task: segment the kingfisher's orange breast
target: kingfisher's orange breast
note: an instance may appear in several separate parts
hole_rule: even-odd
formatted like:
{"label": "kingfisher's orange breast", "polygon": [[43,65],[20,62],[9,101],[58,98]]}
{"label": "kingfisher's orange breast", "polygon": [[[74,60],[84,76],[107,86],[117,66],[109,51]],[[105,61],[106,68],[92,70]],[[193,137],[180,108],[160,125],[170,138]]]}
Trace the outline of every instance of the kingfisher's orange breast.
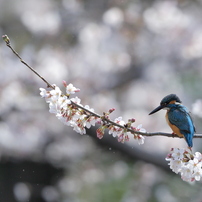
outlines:
{"label": "kingfisher's orange breast", "polygon": [[171,129],[172,129],[173,133],[177,134],[179,137],[184,137],[183,133],[182,135],[181,133],[179,129],[179,128],[172,124],[170,122],[168,118],[168,111],[165,116],[166,118],[166,120]]}

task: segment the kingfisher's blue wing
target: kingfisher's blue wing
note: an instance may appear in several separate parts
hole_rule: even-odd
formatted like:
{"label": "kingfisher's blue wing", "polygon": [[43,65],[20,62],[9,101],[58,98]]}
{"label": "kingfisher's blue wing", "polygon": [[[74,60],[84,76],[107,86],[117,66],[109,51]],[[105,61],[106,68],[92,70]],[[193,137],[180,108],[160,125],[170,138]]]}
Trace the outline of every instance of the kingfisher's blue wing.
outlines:
{"label": "kingfisher's blue wing", "polygon": [[193,122],[190,116],[186,111],[179,109],[173,109],[175,110],[171,110],[170,109],[168,118],[170,122],[170,123],[176,126],[181,130],[179,131],[184,131],[188,133],[191,132],[193,132]]}
{"label": "kingfisher's blue wing", "polygon": [[185,107],[179,106],[178,108],[172,109],[168,112],[168,118],[171,124],[176,126],[184,136],[189,146],[192,146],[192,139],[195,131],[195,127],[194,127],[192,119],[187,110]]}

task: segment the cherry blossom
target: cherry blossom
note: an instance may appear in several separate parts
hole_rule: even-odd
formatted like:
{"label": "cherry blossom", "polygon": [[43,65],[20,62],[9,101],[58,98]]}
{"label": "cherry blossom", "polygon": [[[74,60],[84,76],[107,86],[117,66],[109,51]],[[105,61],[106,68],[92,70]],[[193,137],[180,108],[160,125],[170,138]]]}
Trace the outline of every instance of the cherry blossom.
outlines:
{"label": "cherry blossom", "polygon": [[177,174],[180,173],[182,180],[189,182],[197,181],[201,181],[200,180],[202,176],[202,154],[198,152],[196,152],[193,154],[191,153],[193,152],[188,149],[186,149],[172,148],[166,159],[169,163],[171,170]]}
{"label": "cherry blossom", "polygon": [[83,106],[81,103],[81,99],[78,97],[69,98],[70,94],[74,94],[81,90],[73,86],[73,84],[68,84],[63,80],[63,84],[66,90],[66,94],[65,96],[57,85],[52,85],[53,89],[49,91],[43,88],[40,88],[40,94],[43,99],[44,97],[49,106],[49,112],[55,114],[58,119],[63,123],[68,126],[72,127],[74,131],[83,135],[86,133],[86,128],[90,128],[91,126],[95,126],[95,124],[99,124],[101,126],[96,130],[97,134],[97,137],[101,139],[104,135],[106,128],[109,134],[112,134],[113,137],[117,137],[118,141],[124,143],[125,141],[129,141],[129,133],[132,133],[137,140],[139,144],[144,144],[144,137],[139,134],[135,134],[135,131],[145,132],[146,130],[142,128],[142,125],[138,125],[136,128],[131,125],[135,122],[135,118],[129,119],[127,123],[120,117],[116,118],[112,122],[109,116],[115,109],[113,108],[108,110],[108,112],[104,112],[102,117],[95,113],[94,110],[87,105]]}

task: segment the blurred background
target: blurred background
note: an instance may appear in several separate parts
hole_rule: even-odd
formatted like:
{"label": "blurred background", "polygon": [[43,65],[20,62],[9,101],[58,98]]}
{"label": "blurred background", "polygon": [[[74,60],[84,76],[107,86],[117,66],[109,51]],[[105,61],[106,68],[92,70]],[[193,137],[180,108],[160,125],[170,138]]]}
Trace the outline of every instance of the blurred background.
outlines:
{"label": "blurred background", "polygon": [[[136,126],[140,124],[149,132],[171,132],[165,121],[165,111],[161,111],[152,116],[148,116],[149,112],[159,105],[162,98],[171,93],[176,93],[192,113],[196,127],[197,133],[201,133],[202,104],[200,100],[202,96],[202,0],[172,0],[168,1],[152,0],[45,0],[41,1],[29,0],[0,0],[0,35],[7,34],[11,40],[11,44],[27,63],[33,67],[52,84],[54,83],[63,89],[62,81],[65,80],[82,90],[78,95],[83,105],[89,104],[97,113],[101,114],[111,108],[117,109],[111,116],[112,120],[121,115],[126,122],[129,118],[136,118]],[[25,66],[15,56],[6,46],[2,39],[0,43],[0,175],[0,202],[148,202],[169,202],[188,201],[202,202],[202,187],[200,182],[190,184],[181,180],[179,175],[173,174],[164,158],[172,147],[186,147],[185,141],[177,138],[157,137],[146,138],[145,144],[140,146],[132,137],[129,143],[122,144],[107,134],[102,140],[96,138],[96,128],[88,129],[88,134],[81,136],[58,121],[56,117],[48,112],[48,106],[39,94],[39,87],[47,88],[45,84]],[[202,140],[194,139],[194,151],[202,151]]]}

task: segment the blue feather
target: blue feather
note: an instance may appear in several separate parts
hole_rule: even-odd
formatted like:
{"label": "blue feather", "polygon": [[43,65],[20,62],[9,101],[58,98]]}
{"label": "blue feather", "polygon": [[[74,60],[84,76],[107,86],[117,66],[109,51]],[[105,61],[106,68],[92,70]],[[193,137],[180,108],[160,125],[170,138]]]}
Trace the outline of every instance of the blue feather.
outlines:
{"label": "blue feather", "polygon": [[184,137],[189,147],[192,147],[193,145],[192,140],[194,135],[195,129],[192,119],[186,107],[180,104],[169,104],[168,103],[167,108],[169,108],[168,113],[168,118],[171,124],[177,126],[175,127],[179,128],[180,132]]}

